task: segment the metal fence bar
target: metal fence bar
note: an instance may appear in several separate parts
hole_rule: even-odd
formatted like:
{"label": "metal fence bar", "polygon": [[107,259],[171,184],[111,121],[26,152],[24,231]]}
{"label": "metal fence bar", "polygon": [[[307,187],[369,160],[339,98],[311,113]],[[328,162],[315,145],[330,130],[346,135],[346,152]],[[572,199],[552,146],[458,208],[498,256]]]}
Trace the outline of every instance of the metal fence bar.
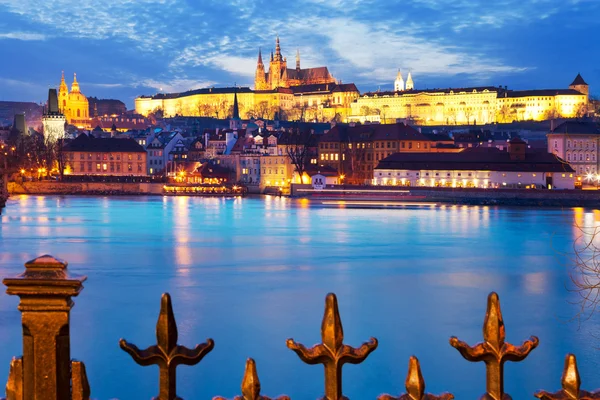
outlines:
{"label": "metal fence bar", "polygon": [[[90,400],[90,389],[84,363],[70,359],[70,311],[74,304],[71,298],[81,293],[86,277],[70,274],[67,270],[67,263],[48,255],[44,255],[26,263],[24,272],[16,276],[4,279],[8,294],[20,296],[19,308],[22,318],[23,356],[12,359],[6,390],[7,400]],[[163,293],[156,329],[156,344],[142,350],[121,338],[120,345],[140,366],[159,365],[159,400],[178,400],[176,392],[176,369],[178,365],[196,365],[214,348],[214,341],[210,339],[192,349],[177,344],[178,333],[170,296]],[[515,346],[505,341],[505,328],[497,293],[488,295],[487,309],[483,327],[483,342],[472,347],[452,336],[450,343],[469,361],[486,363],[486,391],[481,400],[511,400],[510,396],[504,392],[504,364],[508,361],[523,361],[540,342],[534,335],[520,346]],[[309,349],[289,338],[286,345],[308,364],[324,364],[325,400],[344,400],[342,388],[342,368],[345,363],[360,364],[379,346],[374,337],[356,349],[343,343],[344,335],[336,296],[331,293],[326,296],[324,314],[321,329],[322,342]],[[581,384],[575,356],[569,353],[565,361],[561,390],[555,393],[540,391],[534,395],[543,400],[581,400],[600,399],[600,391],[590,392],[580,389]],[[413,356],[410,360],[405,386],[407,392],[397,397],[382,395],[377,400],[449,400],[455,397],[447,392],[437,396],[425,393],[425,384],[418,359]],[[240,395],[233,400],[272,400],[260,394],[261,387],[254,360],[247,359]],[[274,400],[289,400],[288,396],[280,396]],[[212,400],[226,400],[220,396]]]}

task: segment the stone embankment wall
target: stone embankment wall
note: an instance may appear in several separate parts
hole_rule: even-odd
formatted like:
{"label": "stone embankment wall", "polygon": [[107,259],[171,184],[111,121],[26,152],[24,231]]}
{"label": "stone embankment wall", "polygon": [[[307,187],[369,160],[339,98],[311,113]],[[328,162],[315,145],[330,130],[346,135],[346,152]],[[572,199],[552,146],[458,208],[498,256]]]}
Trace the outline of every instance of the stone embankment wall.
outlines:
{"label": "stone embankment wall", "polygon": [[107,183],[97,182],[85,183],[41,181],[42,182],[22,182],[24,183],[9,182],[8,186],[8,190],[11,195],[28,194],[51,194],[74,195],[161,195],[163,192],[163,184],[159,183]]}
{"label": "stone embankment wall", "polygon": [[441,188],[401,188],[397,189],[386,187],[362,187],[366,192],[360,192],[361,187],[339,186],[333,187],[329,190],[312,191],[310,185],[295,185],[292,196],[320,200],[371,201],[390,201],[435,202],[457,204],[482,205],[502,205],[556,207],[600,207],[600,191],[592,190],[539,190],[517,189],[463,189]]}

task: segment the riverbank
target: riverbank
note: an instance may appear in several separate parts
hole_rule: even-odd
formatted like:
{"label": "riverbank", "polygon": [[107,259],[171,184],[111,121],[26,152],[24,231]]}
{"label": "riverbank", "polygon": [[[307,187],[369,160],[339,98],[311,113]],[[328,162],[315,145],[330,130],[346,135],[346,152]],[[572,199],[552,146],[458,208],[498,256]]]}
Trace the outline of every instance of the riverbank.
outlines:
{"label": "riverbank", "polygon": [[[374,204],[380,202],[405,202],[438,203],[473,205],[498,205],[536,207],[600,207],[600,191],[590,190],[542,190],[520,189],[479,189],[457,188],[425,188],[411,187],[407,188],[372,186],[332,186],[322,190],[314,190],[311,185],[293,185],[290,195],[297,198],[305,198],[316,201],[339,202],[370,202]],[[101,195],[105,196],[130,195],[165,195],[164,183],[67,182],[41,181],[41,182],[8,183],[8,192],[12,195]],[[175,192],[169,195],[195,195],[195,193]]]}
{"label": "riverbank", "polygon": [[21,183],[13,182],[8,182],[8,190],[10,195],[19,195],[23,194],[38,195],[139,195],[163,195],[163,183],[127,183],[105,182],[68,182],[40,181],[38,182],[25,182]]}
{"label": "riverbank", "polygon": [[441,203],[471,205],[498,205],[536,207],[600,207],[600,191],[590,190],[542,190],[520,189],[480,189],[458,188],[429,188],[407,187],[403,188],[374,186],[332,186],[322,190],[315,190],[309,185],[294,185],[292,192],[292,197],[305,198],[318,201],[330,201],[345,202],[408,202]]}

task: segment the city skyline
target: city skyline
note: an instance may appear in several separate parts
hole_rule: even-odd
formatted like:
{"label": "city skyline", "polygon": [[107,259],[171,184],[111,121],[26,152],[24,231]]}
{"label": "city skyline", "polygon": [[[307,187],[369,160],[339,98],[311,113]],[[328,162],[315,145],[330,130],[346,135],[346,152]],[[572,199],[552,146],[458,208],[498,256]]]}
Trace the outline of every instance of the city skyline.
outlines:
{"label": "city skyline", "polygon": [[75,71],[86,96],[121,99],[131,108],[137,95],[179,91],[210,86],[252,86],[259,46],[266,55],[274,48],[276,35],[280,35],[283,54],[291,64],[298,48],[304,65],[310,67],[326,65],[338,80],[356,83],[361,92],[392,88],[397,69],[413,72],[416,88],[506,85],[513,89],[566,87],[579,71],[590,85],[592,95],[597,94],[600,81],[599,54],[593,51],[592,25],[600,4],[587,0],[519,2],[515,0],[503,0],[492,3],[476,0],[447,1],[411,0],[399,6],[395,4],[349,0],[304,0],[291,5],[281,2],[241,1],[209,2],[203,10],[177,0],[116,1],[101,7],[92,1],[63,1],[60,8],[53,4],[37,4],[33,1],[0,0],[5,7],[1,10],[0,39],[8,62],[1,67],[0,80],[4,88],[0,100],[43,101],[49,87],[57,87],[62,69],[69,77]]}

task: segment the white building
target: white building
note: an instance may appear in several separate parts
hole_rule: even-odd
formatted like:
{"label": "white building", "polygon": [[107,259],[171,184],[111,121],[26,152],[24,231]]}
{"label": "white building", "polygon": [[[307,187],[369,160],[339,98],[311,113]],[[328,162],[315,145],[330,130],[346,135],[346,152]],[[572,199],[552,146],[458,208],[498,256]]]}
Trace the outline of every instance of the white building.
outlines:
{"label": "white building", "polygon": [[519,139],[514,139],[509,143],[507,152],[494,148],[469,148],[457,153],[396,153],[382,160],[374,171],[373,184],[378,185],[436,187],[467,188],[521,188],[574,189],[575,178],[573,169],[565,162],[551,153],[526,151],[526,143]]}
{"label": "white building", "polygon": [[156,135],[148,144],[146,148],[147,154],[147,162],[148,174],[151,175],[162,174],[166,172],[166,168],[169,160],[169,154],[173,149],[179,140],[183,140],[182,135],[178,132],[163,132]]}
{"label": "white building", "polygon": [[55,142],[59,139],[63,139],[65,136],[65,127],[66,119],[64,115],[59,111],[57,94],[56,89],[49,89],[48,103],[45,111],[42,117],[43,134],[47,141],[51,142]]}

